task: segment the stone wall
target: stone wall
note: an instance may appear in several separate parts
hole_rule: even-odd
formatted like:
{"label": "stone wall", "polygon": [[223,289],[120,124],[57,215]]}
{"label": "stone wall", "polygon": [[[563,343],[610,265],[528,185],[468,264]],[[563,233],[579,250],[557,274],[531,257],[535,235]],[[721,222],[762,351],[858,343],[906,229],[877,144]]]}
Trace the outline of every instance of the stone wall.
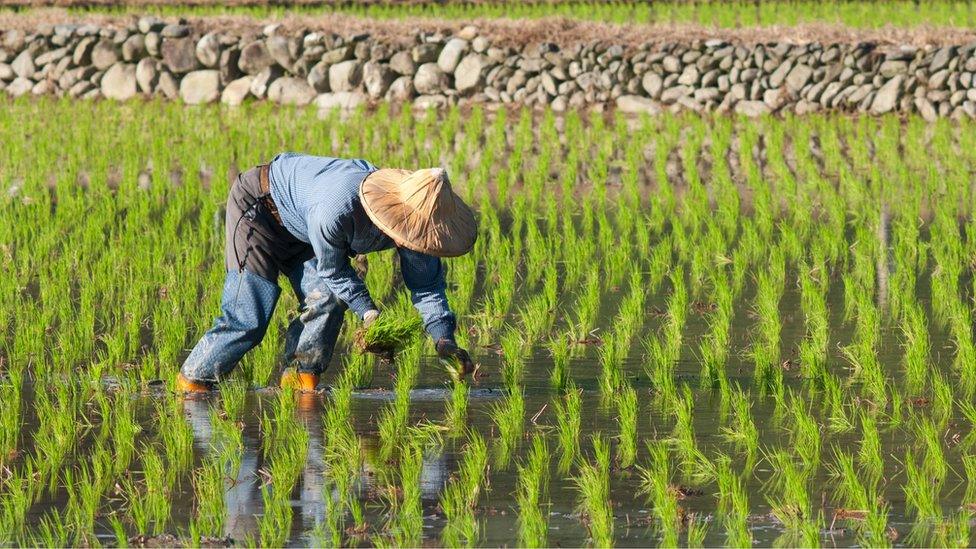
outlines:
{"label": "stone wall", "polygon": [[753,116],[770,112],[807,113],[825,109],[871,113],[917,112],[930,121],[940,116],[976,116],[976,44],[932,47],[878,47],[869,43],[794,43],[736,44],[714,39],[635,46],[596,42],[560,46],[546,41],[522,46],[496,44],[471,25],[451,35],[418,30],[406,44],[364,34],[345,36],[310,31],[292,32],[275,25],[253,30],[205,29],[144,17],[127,26],[112,27],[72,24],[39,26],[35,31],[9,30],[0,34],[0,89],[12,96],[49,94],[121,100],[153,95],[195,104],[219,102],[235,106],[251,98],[297,105],[314,104],[321,108],[350,107],[377,100],[408,101],[421,108],[472,102],[549,106],[555,110],[614,107],[627,112],[658,112],[662,109],[735,112]]}

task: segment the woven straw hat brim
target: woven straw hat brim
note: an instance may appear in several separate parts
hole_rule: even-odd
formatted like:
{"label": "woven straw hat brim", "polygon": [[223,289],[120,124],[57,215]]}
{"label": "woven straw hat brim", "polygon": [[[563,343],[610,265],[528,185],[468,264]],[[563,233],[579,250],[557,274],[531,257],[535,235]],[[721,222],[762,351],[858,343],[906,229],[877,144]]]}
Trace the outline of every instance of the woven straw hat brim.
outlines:
{"label": "woven straw hat brim", "polygon": [[397,245],[418,252],[439,257],[454,257],[464,255],[472,249],[477,237],[477,220],[472,210],[451,189],[445,174],[440,170],[422,170],[415,172],[397,169],[383,169],[372,173],[364,179],[360,186],[360,199],[366,213],[377,227],[394,240]]}

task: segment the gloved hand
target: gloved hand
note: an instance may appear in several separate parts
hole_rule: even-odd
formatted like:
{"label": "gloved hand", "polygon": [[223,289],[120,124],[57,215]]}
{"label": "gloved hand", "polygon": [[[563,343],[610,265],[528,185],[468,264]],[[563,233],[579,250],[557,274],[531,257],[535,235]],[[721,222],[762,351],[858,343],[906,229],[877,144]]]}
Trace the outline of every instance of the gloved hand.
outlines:
{"label": "gloved hand", "polygon": [[379,316],[380,311],[373,309],[366,311],[363,315],[363,327],[367,328],[376,321]]}
{"label": "gloved hand", "polygon": [[442,338],[436,342],[435,347],[439,357],[446,360],[455,359],[460,363],[463,369],[461,374],[466,375],[474,372],[475,366],[470,357],[467,351],[457,346],[455,341]]}

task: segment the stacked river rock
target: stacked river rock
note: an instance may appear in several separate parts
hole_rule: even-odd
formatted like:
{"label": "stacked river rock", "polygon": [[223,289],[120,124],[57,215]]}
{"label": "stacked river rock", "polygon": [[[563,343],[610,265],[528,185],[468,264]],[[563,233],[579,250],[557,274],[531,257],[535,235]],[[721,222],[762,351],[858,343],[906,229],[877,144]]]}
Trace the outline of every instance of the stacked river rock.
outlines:
{"label": "stacked river rock", "polygon": [[342,36],[311,31],[288,33],[279,26],[239,33],[217,30],[203,33],[186,24],[171,24],[146,16],[127,28],[102,28],[91,25],[59,25],[39,27],[32,34],[13,29],[0,34],[0,89],[15,97],[27,94],[127,100],[142,95],[157,95],[191,104],[218,102],[236,106],[251,97],[286,104],[350,108],[373,100],[409,101],[418,107],[441,107],[461,102],[512,103],[557,109],[615,106],[623,111],[657,113],[661,108],[735,112],[752,116],[779,111],[803,113],[826,109],[869,112],[917,112],[930,121],[939,116],[976,116],[976,45],[882,49],[870,44],[732,44],[713,39],[686,43],[650,43],[635,47],[599,42],[564,45],[537,43],[520,47],[497,45],[470,26],[451,36],[419,31],[410,44],[388,42],[368,35]]}

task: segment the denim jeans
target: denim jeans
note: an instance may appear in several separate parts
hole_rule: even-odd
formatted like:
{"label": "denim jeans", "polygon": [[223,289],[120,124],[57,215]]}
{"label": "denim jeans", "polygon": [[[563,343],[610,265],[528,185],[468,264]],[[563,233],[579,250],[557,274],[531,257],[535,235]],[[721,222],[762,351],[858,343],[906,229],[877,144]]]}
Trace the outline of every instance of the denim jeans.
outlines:
{"label": "denim jeans", "polygon": [[289,279],[300,305],[299,315],[290,323],[285,336],[285,361],[295,363],[299,371],[319,374],[326,368],[331,358],[347,306],[334,296],[319,275],[311,246],[296,239],[277,223],[261,202],[259,174],[255,169],[242,173],[233,184],[227,203],[225,263],[227,270],[221,300],[221,312],[210,329],[199,340],[182,366],[181,373],[190,380],[216,382],[227,376],[247,352],[259,344],[264,336],[281,292],[276,280],[282,273]]}
{"label": "denim jeans", "polygon": [[[227,271],[221,302],[221,314],[192,350],[181,370],[184,376],[192,380],[215,382],[226,377],[246,353],[261,342],[273,313],[281,291],[277,284],[251,272]],[[291,321],[285,335],[285,362],[294,362],[299,371],[318,374],[325,370],[331,358],[342,324],[346,305],[329,292],[316,273],[315,260],[311,259],[301,264],[288,275],[301,307],[299,315]]]}

